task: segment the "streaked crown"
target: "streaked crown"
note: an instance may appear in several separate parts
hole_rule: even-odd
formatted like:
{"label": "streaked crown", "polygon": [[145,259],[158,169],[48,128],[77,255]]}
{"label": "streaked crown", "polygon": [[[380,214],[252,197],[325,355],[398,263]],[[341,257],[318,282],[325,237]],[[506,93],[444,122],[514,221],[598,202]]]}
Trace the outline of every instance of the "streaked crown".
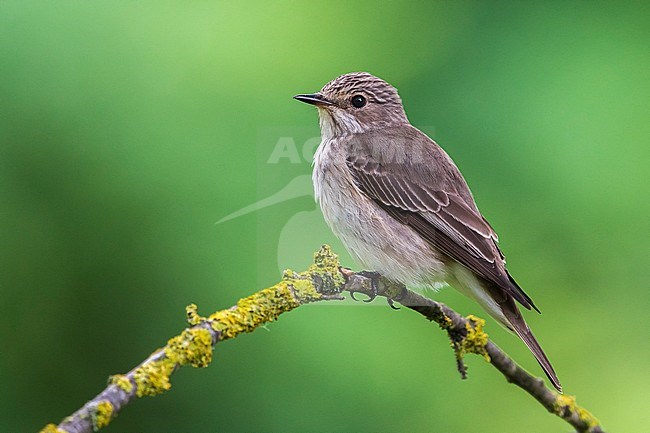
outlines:
{"label": "streaked crown", "polygon": [[366,72],[355,72],[342,75],[331,81],[322,88],[321,93],[326,97],[334,97],[338,99],[358,93],[365,95],[369,102],[373,102],[379,104],[388,104],[401,106],[402,103],[397,91],[394,87],[385,81],[373,75]]}

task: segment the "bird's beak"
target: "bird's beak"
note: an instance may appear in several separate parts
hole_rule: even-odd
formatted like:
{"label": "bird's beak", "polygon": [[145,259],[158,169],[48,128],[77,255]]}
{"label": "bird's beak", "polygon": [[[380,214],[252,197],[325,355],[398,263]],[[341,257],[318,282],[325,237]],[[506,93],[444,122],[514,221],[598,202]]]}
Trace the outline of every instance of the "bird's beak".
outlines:
{"label": "bird's beak", "polygon": [[295,99],[302,102],[318,106],[330,106],[335,104],[324,97],[324,96],[319,93],[315,93],[313,94],[300,94],[293,97]]}

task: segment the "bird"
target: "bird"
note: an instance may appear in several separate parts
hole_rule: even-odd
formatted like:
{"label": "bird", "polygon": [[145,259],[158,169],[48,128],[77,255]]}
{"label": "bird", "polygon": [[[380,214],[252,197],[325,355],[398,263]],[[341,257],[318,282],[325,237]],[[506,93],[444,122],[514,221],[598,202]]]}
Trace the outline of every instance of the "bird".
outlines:
{"label": "bird", "polygon": [[409,122],[396,88],[385,81],[367,72],[355,72],[342,75],[329,82],[316,93],[295,95],[294,99],[315,106],[318,110],[321,141],[314,155],[312,178],[315,196],[327,224],[358,264],[391,280],[416,289],[436,289],[447,284],[476,301],[495,320],[522,340],[533,354],[554,387],[561,393],[562,387],[554,369],[525,320],[517,304],[529,310],[539,310],[506,269],[505,257],[499,247],[497,233],[480,212],[466,181],[449,155],[434,141]]}

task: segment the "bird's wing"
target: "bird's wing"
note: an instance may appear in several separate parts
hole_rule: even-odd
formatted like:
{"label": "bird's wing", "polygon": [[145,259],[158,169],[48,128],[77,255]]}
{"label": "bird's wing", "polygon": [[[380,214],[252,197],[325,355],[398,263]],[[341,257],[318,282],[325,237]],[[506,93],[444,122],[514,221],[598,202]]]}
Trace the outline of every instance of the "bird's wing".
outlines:
{"label": "bird's wing", "polygon": [[[378,148],[372,141],[374,137],[368,136],[351,143],[347,164],[359,189],[395,218],[411,227],[436,248],[485,279],[492,282],[505,291],[527,308],[537,308],[509,274],[506,269],[503,255],[498,247],[496,234],[477,209],[466,184],[455,165],[443,164],[443,170],[435,164],[443,159],[452,160],[431,140],[422,133],[412,138],[418,143],[411,144],[407,154],[398,157],[392,152],[388,158],[383,146]],[[404,164],[414,154],[421,159]]]}

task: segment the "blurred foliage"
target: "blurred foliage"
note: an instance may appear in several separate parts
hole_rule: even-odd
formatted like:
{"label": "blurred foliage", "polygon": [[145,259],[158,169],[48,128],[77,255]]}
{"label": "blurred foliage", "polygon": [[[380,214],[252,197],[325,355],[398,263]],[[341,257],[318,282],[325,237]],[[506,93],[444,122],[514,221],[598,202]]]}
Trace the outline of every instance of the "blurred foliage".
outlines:
{"label": "blurred foliage", "polygon": [[[349,266],[355,266],[324,224],[312,198],[302,193],[292,199],[219,224],[220,218],[282,190],[289,182],[311,173],[309,162],[302,154],[306,142],[318,135],[316,111],[291,99],[294,94],[314,91],[339,74],[366,69],[398,87],[412,122],[433,134],[463,170],[483,212],[499,232],[510,269],[545,314],[527,317],[558,371],[567,392],[600,417],[608,431],[650,432],[648,359],[649,243],[649,8],[642,3],[533,2],[47,2],[3,0],[0,7],[0,336],[3,346],[0,358],[0,431],[33,431],[72,412],[102,388],[109,374],[127,371],[184,326],[184,305],[196,301],[204,314],[224,307],[280,278],[279,267],[304,267],[320,243],[331,243]],[[341,305],[304,307],[263,330],[219,346],[211,368],[178,372],[170,393],[129,406],[107,432],[195,431],[526,432],[567,431],[567,427],[502,378],[479,358],[469,360],[469,381],[460,381],[445,335],[412,313],[346,302]],[[490,322],[487,329],[497,343],[533,372],[542,373],[522,343]],[[301,153],[299,160],[268,160],[281,137],[291,137]],[[455,291],[446,289],[435,296],[463,313],[485,314]]]}

